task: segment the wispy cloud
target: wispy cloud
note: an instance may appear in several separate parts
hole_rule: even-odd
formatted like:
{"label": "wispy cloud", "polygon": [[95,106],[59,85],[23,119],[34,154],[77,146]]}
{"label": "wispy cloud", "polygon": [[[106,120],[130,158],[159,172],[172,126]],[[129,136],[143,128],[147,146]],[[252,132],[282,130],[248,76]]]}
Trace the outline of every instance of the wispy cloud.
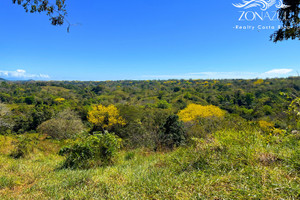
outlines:
{"label": "wispy cloud", "polygon": [[294,70],[292,69],[275,69],[265,72],[265,74],[269,74],[282,75],[288,74],[292,72]]}
{"label": "wispy cloud", "polygon": [[283,77],[292,76],[294,71],[293,69],[272,69],[272,70],[265,72],[261,73],[257,72],[199,72],[182,74],[164,75],[148,75],[142,76],[145,78],[150,79],[148,78],[157,79],[241,79],[262,78],[268,78]]}
{"label": "wispy cloud", "polygon": [[49,79],[50,77],[49,75],[43,74],[31,74],[26,72],[26,71],[22,69],[18,69],[14,71],[6,71],[0,70],[0,77],[4,78],[13,79],[36,79],[40,80]]}

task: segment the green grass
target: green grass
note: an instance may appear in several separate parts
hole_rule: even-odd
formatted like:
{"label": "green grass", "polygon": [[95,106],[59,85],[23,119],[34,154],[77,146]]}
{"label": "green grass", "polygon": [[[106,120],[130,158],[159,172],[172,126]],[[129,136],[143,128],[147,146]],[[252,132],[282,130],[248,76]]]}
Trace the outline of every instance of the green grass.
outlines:
{"label": "green grass", "polygon": [[[0,199],[300,199],[299,159],[300,135],[268,136],[254,131],[245,132],[223,131],[214,134],[206,139],[195,139],[193,145],[179,148],[171,152],[153,152],[146,149],[129,150],[120,152],[115,159],[115,166],[103,167],[86,170],[59,169],[65,157],[58,156],[57,152],[62,145],[57,142],[46,140],[41,140],[34,152],[26,158],[14,159],[8,156],[9,152],[2,149],[0,151]],[[12,137],[8,137],[4,140],[0,135],[1,147],[9,148]]]}

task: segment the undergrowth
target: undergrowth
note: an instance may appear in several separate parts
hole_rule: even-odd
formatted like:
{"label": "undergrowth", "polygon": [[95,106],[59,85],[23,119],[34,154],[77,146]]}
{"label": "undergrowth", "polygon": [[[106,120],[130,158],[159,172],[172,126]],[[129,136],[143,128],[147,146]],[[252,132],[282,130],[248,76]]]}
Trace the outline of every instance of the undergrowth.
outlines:
{"label": "undergrowth", "polygon": [[[204,139],[193,138],[192,144],[177,148],[172,151],[154,152],[147,149],[123,150],[113,156],[119,161],[109,165],[102,165],[89,169],[82,169],[58,168],[66,161],[65,157],[57,154],[62,145],[53,140],[38,140],[34,151],[26,158],[15,159],[9,156],[9,152],[0,154],[0,199],[300,199],[299,159],[300,139],[299,135],[286,134],[282,135],[268,135],[255,131],[234,131],[228,130],[214,133]],[[1,142],[15,140],[11,135],[5,140],[0,136]],[[0,152],[6,152],[1,148]],[[5,147],[10,146],[6,143]]]}

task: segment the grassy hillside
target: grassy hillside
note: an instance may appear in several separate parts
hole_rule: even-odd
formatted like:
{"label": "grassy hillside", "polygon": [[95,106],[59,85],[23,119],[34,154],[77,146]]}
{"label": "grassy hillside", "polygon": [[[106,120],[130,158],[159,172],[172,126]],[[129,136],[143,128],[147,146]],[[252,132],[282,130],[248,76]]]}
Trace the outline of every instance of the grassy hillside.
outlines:
{"label": "grassy hillside", "polygon": [[296,199],[300,198],[300,153],[300,133],[292,135],[266,135],[254,130],[248,130],[237,132],[228,130],[217,132],[205,139],[194,139],[193,145],[183,146],[173,151],[154,152],[146,149],[122,150],[114,159],[114,165],[83,170],[60,169],[64,157],[57,155],[58,150],[68,141],[57,141],[34,135],[27,136],[35,138],[34,149],[26,158],[16,159],[9,157],[10,152],[14,149],[13,145],[16,138],[12,136],[0,136],[0,199]]}

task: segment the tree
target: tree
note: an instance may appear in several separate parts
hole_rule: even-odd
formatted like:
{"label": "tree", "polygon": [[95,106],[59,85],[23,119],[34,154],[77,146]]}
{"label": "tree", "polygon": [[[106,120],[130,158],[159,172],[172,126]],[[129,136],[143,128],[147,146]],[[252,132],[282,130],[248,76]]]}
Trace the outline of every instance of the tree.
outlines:
{"label": "tree", "polygon": [[157,108],[164,109],[168,109],[172,106],[165,100],[161,100],[156,104]]}
{"label": "tree", "polygon": [[12,0],[13,4],[17,4],[22,6],[25,10],[27,12],[34,13],[38,12],[39,13],[46,13],[46,15],[50,17],[51,24],[54,25],[62,25],[64,24],[66,20],[65,18],[67,15],[66,5],[65,0],[56,0],[55,3],[51,3],[47,0]]}
{"label": "tree", "polygon": [[58,113],[58,115],[54,118],[49,120],[43,123],[38,127],[38,131],[40,132],[48,135],[55,139],[66,139],[74,137],[77,134],[83,131],[84,127],[82,122],[78,115],[73,111],[69,109],[68,109]]}
{"label": "tree", "polygon": [[182,110],[178,113],[178,115],[182,121],[186,122],[198,120],[196,119],[201,118],[212,118],[210,117],[222,118],[225,114],[225,112],[218,107],[216,106],[211,105],[205,106],[194,104],[189,104],[188,107]]}
{"label": "tree", "polygon": [[169,148],[174,148],[172,147],[180,146],[185,140],[186,139],[183,124],[180,120],[179,122],[179,117],[176,115],[170,115],[167,119],[165,123],[160,129],[161,134],[160,132],[159,144],[162,146]]}
{"label": "tree", "polygon": [[36,102],[35,98],[33,97],[35,96],[28,96],[30,97],[26,97],[24,101],[26,104],[31,105],[35,104]]}
{"label": "tree", "polygon": [[300,0],[283,0],[284,5],[279,10],[279,18],[282,23],[282,27],[273,34],[271,35],[270,39],[274,42],[276,42],[290,39],[295,40],[293,39],[299,38],[300,40],[300,25],[299,27],[300,21],[299,14],[300,10],[299,6],[300,4]]}
{"label": "tree", "polygon": [[88,121],[95,125],[97,127],[101,127],[102,129],[106,129],[106,130],[111,128],[115,125],[122,125],[122,126],[126,125],[125,120],[120,116],[119,111],[114,105],[104,106],[100,104],[100,105],[93,106],[93,108],[88,114]]}

